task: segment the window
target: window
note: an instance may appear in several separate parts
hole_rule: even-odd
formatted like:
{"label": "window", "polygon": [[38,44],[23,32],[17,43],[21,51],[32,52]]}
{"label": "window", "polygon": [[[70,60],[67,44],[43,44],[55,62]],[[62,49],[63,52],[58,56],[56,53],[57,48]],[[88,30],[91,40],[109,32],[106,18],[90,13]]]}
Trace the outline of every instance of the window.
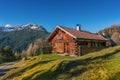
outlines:
{"label": "window", "polygon": [[64,39],[63,38],[61,34],[57,39],[60,40]]}
{"label": "window", "polygon": [[91,42],[91,47],[95,47],[95,42]]}

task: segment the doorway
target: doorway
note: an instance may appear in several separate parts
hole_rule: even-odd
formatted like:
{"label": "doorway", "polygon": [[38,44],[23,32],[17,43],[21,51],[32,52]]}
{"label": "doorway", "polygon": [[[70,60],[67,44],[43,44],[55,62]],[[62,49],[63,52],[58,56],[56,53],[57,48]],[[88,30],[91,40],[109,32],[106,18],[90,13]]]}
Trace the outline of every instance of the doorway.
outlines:
{"label": "doorway", "polygon": [[64,53],[68,53],[68,43],[64,43]]}

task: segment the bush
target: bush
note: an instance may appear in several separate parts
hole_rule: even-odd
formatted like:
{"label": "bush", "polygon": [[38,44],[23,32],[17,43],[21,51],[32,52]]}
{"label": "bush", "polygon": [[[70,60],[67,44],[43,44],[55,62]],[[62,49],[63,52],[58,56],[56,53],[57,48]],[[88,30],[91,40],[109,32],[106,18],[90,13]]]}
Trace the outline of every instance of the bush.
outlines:
{"label": "bush", "polygon": [[8,46],[4,47],[6,48],[1,48],[0,51],[0,63],[5,62],[7,62],[15,60],[14,54],[13,53],[10,47]]}

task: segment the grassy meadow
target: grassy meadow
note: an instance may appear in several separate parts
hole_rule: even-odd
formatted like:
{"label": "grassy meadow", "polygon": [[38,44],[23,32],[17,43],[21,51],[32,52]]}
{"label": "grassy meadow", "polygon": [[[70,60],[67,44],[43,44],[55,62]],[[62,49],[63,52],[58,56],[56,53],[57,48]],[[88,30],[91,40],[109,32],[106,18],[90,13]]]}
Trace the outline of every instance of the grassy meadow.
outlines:
{"label": "grassy meadow", "polygon": [[100,51],[87,54],[83,56],[75,57],[66,56],[62,56],[55,54],[48,54],[37,56],[30,58],[29,59],[25,61],[21,61],[12,66],[11,68],[14,67],[14,69],[12,69],[6,73],[3,77],[0,78],[0,80],[120,80],[120,46],[116,46],[116,47],[107,48]]}

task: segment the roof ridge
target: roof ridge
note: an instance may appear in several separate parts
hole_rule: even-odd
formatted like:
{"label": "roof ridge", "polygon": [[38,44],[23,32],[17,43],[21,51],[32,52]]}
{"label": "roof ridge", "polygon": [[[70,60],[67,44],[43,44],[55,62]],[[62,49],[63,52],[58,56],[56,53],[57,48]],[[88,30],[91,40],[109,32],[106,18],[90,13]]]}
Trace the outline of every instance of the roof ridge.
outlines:
{"label": "roof ridge", "polygon": [[[71,28],[63,26],[59,26],[59,27],[64,28],[72,29],[77,31],[79,31],[74,28]],[[95,35],[97,34],[87,31],[83,30],[79,30],[82,32],[86,32],[91,34],[95,34]]]}
{"label": "roof ridge", "polygon": [[80,38],[85,39],[89,39],[100,40],[104,40],[105,42],[106,39],[99,35],[88,31],[81,30],[79,31],[73,28],[70,28],[62,26],[57,26],[51,34],[50,36],[52,36],[53,32],[56,30],[58,29],[56,28],[60,29],[65,32],[71,36],[76,39],[78,38],[79,39]]}

